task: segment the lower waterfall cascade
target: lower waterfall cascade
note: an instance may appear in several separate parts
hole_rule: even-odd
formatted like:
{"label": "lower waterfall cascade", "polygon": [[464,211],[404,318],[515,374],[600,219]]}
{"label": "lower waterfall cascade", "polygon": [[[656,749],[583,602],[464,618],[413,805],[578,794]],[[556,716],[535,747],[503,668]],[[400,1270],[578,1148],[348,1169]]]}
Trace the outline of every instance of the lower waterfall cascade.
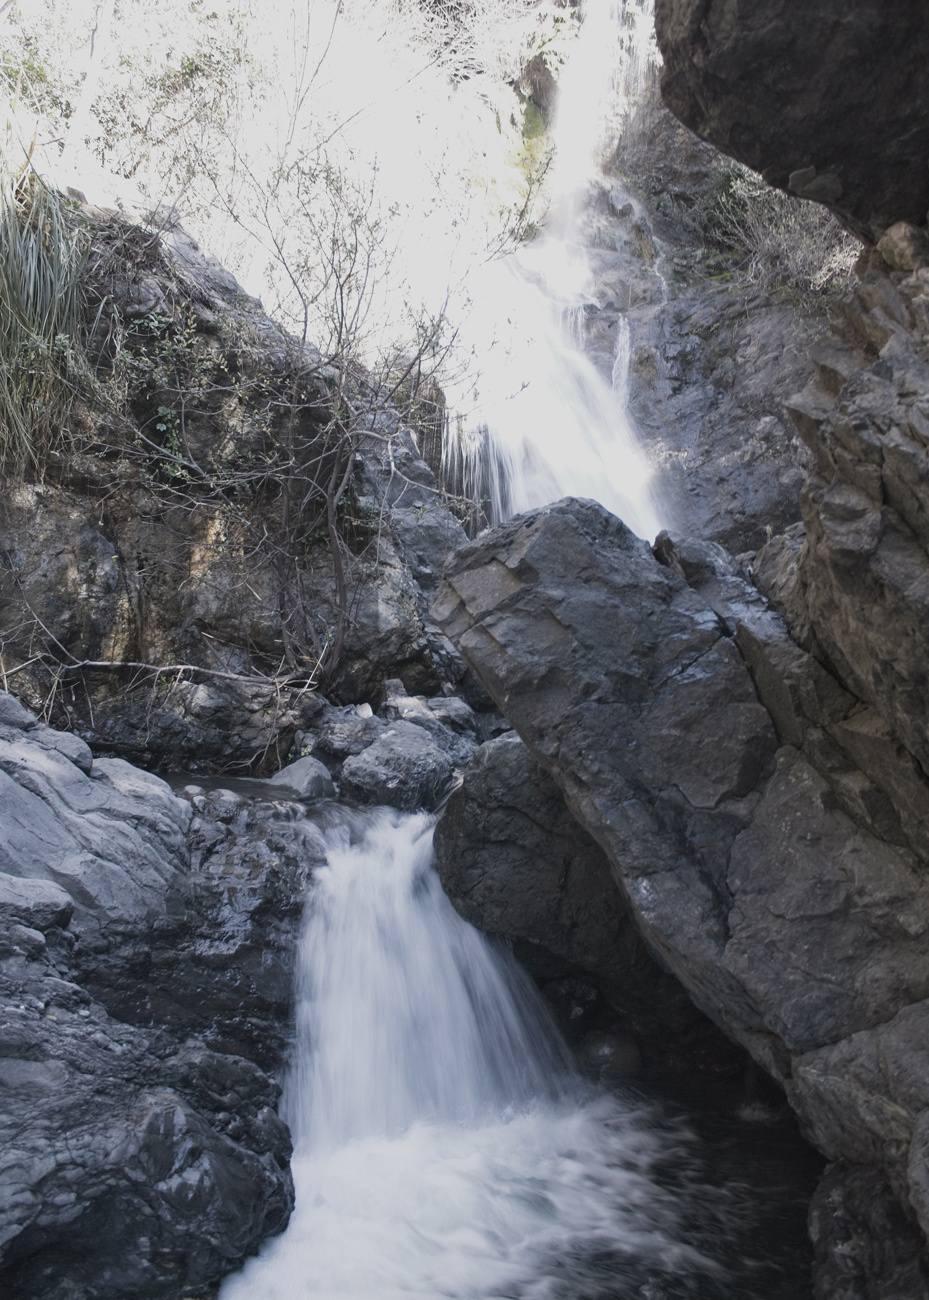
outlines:
{"label": "lower waterfall cascade", "polygon": [[797,1296],[797,1290],[779,1290],[759,1263],[720,1250],[720,1241],[743,1238],[751,1217],[745,1190],[708,1182],[694,1135],[633,1089],[622,1097],[581,1080],[534,986],[512,958],[460,918],[444,895],[432,864],[432,816],[381,809],[360,813],[341,809],[322,824],[328,858],[310,887],[299,959],[295,1048],[284,1092],[284,1112],[294,1134],[295,1211],[287,1230],[222,1286],[221,1300],[439,1300],[595,1300]]}

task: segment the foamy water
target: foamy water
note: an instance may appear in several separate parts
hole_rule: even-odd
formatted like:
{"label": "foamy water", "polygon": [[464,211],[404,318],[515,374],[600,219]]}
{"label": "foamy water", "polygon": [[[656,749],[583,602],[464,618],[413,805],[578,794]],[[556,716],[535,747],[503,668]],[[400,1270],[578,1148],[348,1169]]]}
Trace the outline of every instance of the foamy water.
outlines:
{"label": "foamy water", "polygon": [[640,1289],[670,1278],[714,1277],[721,1271],[680,1235],[681,1205],[656,1175],[660,1167],[680,1169],[692,1156],[682,1133],[656,1125],[651,1110],[593,1090],[572,1072],[566,1050],[527,976],[450,907],[432,866],[432,818],[382,810],[330,827],[328,863],[315,877],[301,950],[297,1042],[284,1105],[295,1136],[296,1209],[288,1230],[222,1287],[222,1300],[378,1300],[512,1297],[521,1300],[572,1300],[600,1295],[604,1266],[613,1284],[629,1282],[629,1296],[667,1293]]}

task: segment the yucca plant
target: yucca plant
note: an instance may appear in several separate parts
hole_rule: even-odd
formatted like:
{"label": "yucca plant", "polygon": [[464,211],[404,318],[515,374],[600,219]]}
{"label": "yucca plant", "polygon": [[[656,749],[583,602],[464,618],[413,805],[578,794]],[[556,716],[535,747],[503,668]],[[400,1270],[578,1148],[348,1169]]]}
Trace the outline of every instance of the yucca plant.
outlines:
{"label": "yucca plant", "polygon": [[87,238],[62,196],[45,184],[30,168],[18,175],[0,170],[0,475],[9,479],[32,473],[41,476],[49,457],[66,436],[74,392],[74,378],[79,366],[84,308],[81,280],[87,257]]}

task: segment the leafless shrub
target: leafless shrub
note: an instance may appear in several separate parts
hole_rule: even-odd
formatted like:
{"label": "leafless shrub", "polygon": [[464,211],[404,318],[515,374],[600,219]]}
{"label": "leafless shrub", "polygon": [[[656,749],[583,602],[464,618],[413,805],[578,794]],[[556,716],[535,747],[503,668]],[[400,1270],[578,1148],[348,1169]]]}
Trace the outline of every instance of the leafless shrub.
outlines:
{"label": "leafless shrub", "polygon": [[851,285],[854,264],[861,246],[823,206],[791,196],[766,184],[757,174],[735,163],[722,170],[712,193],[698,211],[704,234],[739,256],[739,276],[766,294],[783,288],[803,295],[841,292]]}

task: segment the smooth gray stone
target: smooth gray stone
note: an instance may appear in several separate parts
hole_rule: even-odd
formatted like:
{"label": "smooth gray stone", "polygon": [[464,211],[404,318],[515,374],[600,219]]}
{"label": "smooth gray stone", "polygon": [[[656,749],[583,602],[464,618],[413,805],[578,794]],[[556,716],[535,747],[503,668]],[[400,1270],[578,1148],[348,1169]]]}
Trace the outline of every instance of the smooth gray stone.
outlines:
{"label": "smooth gray stone", "polygon": [[23,879],[0,873],[0,912],[34,927],[43,932],[53,926],[67,926],[74,909],[74,901],[64,888],[53,881],[41,878]]}
{"label": "smooth gray stone", "polygon": [[303,756],[283,768],[267,782],[274,786],[279,786],[291,791],[301,798],[310,799],[334,797],[335,789],[330,773],[323,763],[310,756]]}

